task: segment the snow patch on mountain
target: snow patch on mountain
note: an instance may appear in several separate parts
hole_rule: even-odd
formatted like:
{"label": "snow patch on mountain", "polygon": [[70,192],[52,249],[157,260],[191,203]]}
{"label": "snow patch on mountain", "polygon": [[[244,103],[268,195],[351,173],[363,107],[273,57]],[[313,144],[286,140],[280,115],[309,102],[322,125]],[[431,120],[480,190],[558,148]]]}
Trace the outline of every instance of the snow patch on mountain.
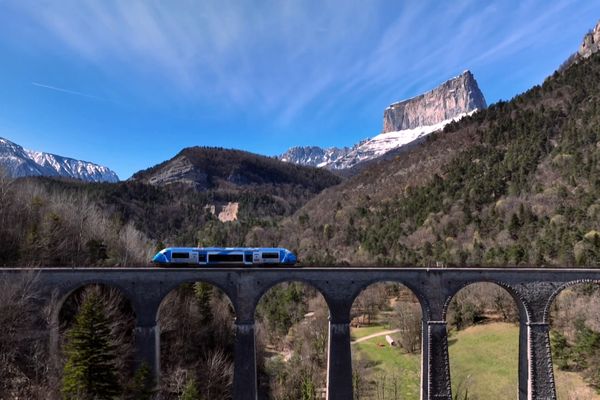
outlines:
{"label": "snow patch on mountain", "polygon": [[283,154],[278,157],[281,161],[310,166],[321,167],[331,163],[347,154],[351,149],[347,147],[341,148],[333,147],[324,149],[317,146],[297,146],[289,149]]}
{"label": "snow patch on mountain", "polygon": [[381,156],[390,151],[399,148],[416,140],[424,137],[434,132],[442,129],[450,122],[457,121],[465,116],[470,115],[477,110],[474,110],[468,113],[462,113],[453,118],[445,120],[436,124],[409,129],[382,133],[370,139],[365,140],[356,145],[345,155],[330,163],[319,165],[325,167],[332,169],[343,169],[350,168],[361,162],[371,160]]}
{"label": "snow patch on mountain", "polygon": [[92,182],[119,182],[117,174],[108,168],[97,164],[43,152],[33,151],[25,149],[21,146],[3,138],[0,138],[0,165],[11,177],[40,176],[65,177]]}
{"label": "snow patch on mountain", "polygon": [[432,90],[405,100],[393,103],[384,110],[382,133],[370,139],[364,140],[350,148],[339,149],[335,148],[336,152],[314,146],[292,148],[278,158],[284,161],[332,169],[349,169],[360,163],[378,158],[388,152],[409,144],[431,133],[442,129],[448,124],[487,106],[485,99],[473,75],[468,69],[461,74],[446,81]]}

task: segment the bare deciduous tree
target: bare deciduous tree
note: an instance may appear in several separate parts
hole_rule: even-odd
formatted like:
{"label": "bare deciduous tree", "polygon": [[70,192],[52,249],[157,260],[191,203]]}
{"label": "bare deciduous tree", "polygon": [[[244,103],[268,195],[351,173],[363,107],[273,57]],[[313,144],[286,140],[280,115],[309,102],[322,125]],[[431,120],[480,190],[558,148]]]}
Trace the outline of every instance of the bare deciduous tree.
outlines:
{"label": "bare deciduous tree", "polygon": [[412,353],[416,351],[421,343],[422,321],[421,309],[420,304],[402,301],[397,303],[394,309],[394,313],[391,321],[397,328],[401,330],[399,341],[402,348],[407,352]]}
{"label": "bare deciduous tree", "polygon": [[36,286],[36,276],[32,273],[21,275],[17,278],[10,278],[0,275],[0,336],[0,398],[16,398],[45,399],[52,390],[48,385],[47,350],[46,344],[48,337],[43,314],[40,312],[38,294]]}
{"label": "bare deciduous tree", "polygon": [[[377,316],[378,312],[387,306],[388,302],[388,297],[385,283],[371,285],[371,286],[362,291],[355,301],[352,308],[351,314],[353,318],[359,317],[361,318],[361,323],[370,324],[372,320]],[[362,320],[366,315],[366,321]]]}

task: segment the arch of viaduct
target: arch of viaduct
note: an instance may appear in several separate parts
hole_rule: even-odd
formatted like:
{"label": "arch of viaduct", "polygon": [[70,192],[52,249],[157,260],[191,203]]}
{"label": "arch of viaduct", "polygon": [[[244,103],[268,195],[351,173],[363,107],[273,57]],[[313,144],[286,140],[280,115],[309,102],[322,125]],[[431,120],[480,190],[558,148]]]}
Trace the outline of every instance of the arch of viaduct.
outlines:
{"label": "arch of viaduct", "polygon": [[[262,295],[272,287],[282,282],[303,281],[319,290],[327,302],[330,314],[328,355],[327,396],[329,400],[352,400],[352,370],[350,340],[350,310],[355,299],[363,289],[374,283],[392,281],[405,285],[415,293],[422,305],[422,347],[421,400],[452,400],[446,322],[446,311],[452,297],[462,288],[472,283],[489,282],[497,284],[506,289],[516,302],[520,315],[519,352],[519,391],[515,395],[519,400],[544,399],[556,400],[556,396],[549,339],[549,309],[555,297],[566,287],[583,282],[600,282],[600,270],[572,269],[438,269],[382,268],[320,268],[312,267],[260,269],[251,268],[205,269],[180,269],[134,268],[126,269],[67,268],[35,269],[38,284],[44,300],[59,299],[59,305],[74,291],[88,284],[101,284],[118,288],[131,303],[136,316],[135,338],[137,362],[146,362],[153,370],[158,380],[160,368],[158,310],[164,296],[182,284],[200,281],[215,285],[229,296],[236,313],[233,396],[235,400],[256,400],[256,374],[254,313],[256,306]],[[50,343],[51,353],[58,351],[58,315],[60,307],[56,308]],[[21,274],[30,270],[16,269],[1,269],[0,276]]]}

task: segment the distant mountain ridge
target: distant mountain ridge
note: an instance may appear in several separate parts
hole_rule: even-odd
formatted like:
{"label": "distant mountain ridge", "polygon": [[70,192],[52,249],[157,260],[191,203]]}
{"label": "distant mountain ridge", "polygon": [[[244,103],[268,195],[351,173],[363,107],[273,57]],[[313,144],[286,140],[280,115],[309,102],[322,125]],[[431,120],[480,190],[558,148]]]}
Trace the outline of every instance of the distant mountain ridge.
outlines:
{"label": "distant mountain ridge", "polygon": [[282,185],[301,186],[313,192],[318,192],[329,186],[339,183],[339,178],[328,171],[283,162],[277,159],[239,150],[208,147],[190,147],[182,150],[173,158],[146,170],[140,171],[133,175],[131,179],[159,186],[171,184],[181,184],[203,190],[223,189],[230,190],[269,185]]}
{"label": "distant mountain ridge", "polygon": [[297,146],[289,149],[284,153],[278,157],[281,161],[308,166],[321,167],[330,164],[343,157],[351,151],[351,148],[346,147],[340,148],[337,147],[323,148],[316,146]]}
{"label": "distant mountain ridge", "polygon": [[364,140],[350,148],[334,148],[323,149],[316,146],[294,147],[278,157],[280,160],[303,165],[309,165],[338,170],[352,168],[361,163],[373,160],[392,150],[397,149],[440,129],[449,123],[487,107],[485,99],[472,73],[467,69],[460,75],[448,80],[432,90],[409,99],[394,103],[387,107],[384,112],[382,133],[372,138]]}
{"label": "distant mountain ridge", "polygon": [[0,137],[0,166],[12,177],[41,176],[72,178],[89,182],[119,182],[117,174],[108,168],[94,163],[42,152],[28,150],[17,144]]}

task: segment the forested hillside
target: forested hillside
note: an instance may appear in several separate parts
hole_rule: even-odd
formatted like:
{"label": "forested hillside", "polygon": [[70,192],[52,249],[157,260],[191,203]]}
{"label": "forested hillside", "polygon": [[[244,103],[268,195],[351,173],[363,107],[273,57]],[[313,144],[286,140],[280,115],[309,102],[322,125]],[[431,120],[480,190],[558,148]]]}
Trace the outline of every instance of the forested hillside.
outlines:
{"label": "forested hillside", "polygon": [[[10,179],[6,175],[0,176],[0,235],[3,245],[0,251],[0,265],[38,266],[79,265],[146,265],[154,251],[165,246],[202,246],[277,245],[274,235],[270,240],[264,234],[264,229],[273,229],[284,216],[289,216],[324,188],[339,183],[340,179],[328,171],[289,164],[270,158],[234,150],[192,148],[181,151],[194,164],[193,173],[197,180],[192,184],[180,176],[167,182],[152,181],[147,177],[160,171],[164,174],[170,168],[161,165],[135,175],[131,181],[115,183],[86,183],[78,181],[47,178]],[[222,222],[218,210],[229,204],[235,205],[230,222]]]}
{"label": "forested hillside", "polygon": [[215,189],[238,189],[246,187],[276,186],[287,189],[296,186],[300,186],[314,193],[339,182],[338,178],[326,170],[315,168],[309,168],[293,164],[282,162],[275,158],[271,158],[239,150],[207,147],[190,147],[183,150],[171,159],[148,169],[139,172],[133,175],[132,180],[150,183],[154,185],[162,185],[176,183],[192,186],[200,190]]}
{"label": "forested hillside", "polygon": [[384,160],[338,186],[326,190],[281,224],[279,234],[283,244],[297,250],[304,262],[430,265],[437,263],[456,265],[597,265],[600,261],[600,71],[600,56],[597,54],[547,79],[541,86],[537,86],[507,102],[500,102],[448,126],[424,142],[393,160]]}

